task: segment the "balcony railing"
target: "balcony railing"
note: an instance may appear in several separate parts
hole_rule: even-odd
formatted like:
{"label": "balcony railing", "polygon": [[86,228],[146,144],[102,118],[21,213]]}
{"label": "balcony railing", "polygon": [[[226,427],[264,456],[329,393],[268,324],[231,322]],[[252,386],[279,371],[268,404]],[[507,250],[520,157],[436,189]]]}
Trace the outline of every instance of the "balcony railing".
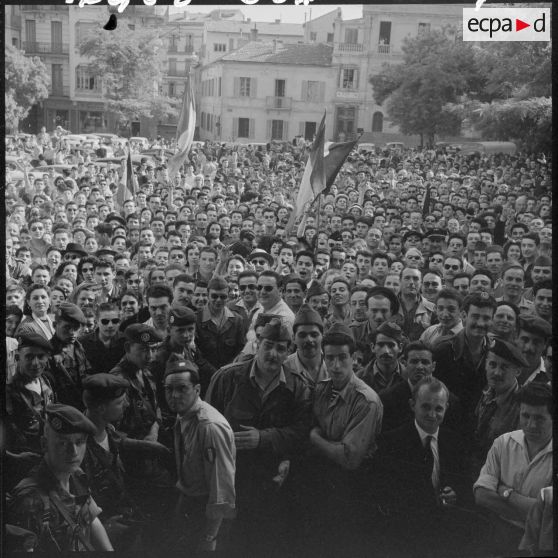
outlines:
{"label": "balcony railing", "polygon": [[285,110],[290,110],[292,106],[292,97],[283,97],[267,96],[266,99],[266,109]]}
{"label": "balcony railing", "polygon": [[378,53],[388,55],[392,53],[391,49],[391,45],[378,44]]}
{"label": "balcony railing", "polygon": [[27,41],[23,43],[24,51],[28,54],[56,54],[65,55],[69,53],[69,48],[68,43],[56,43],[34,42]]}
{"label": "balcony railing", "polygon": [[69,86],[50,86],[49,89],[49,95],[52,97],[69,97],[70,95],[70,90]]}
{"label": "balcony railing", "polygon": [[364,48],[363,44],[353,43],[336,43],[335,46],[337,51],[342,52],[352,52],[350,53],[359,52],[363,52]]}

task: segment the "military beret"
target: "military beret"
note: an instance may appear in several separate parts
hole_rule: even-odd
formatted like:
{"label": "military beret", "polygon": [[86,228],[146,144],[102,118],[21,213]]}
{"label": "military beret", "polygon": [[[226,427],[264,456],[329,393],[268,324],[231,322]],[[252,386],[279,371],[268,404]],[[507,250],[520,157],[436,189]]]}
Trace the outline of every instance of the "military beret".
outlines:
{"label": "military beret", "polygon": [[165,371],[165,377],[169,375],[174,373],[187,372],[198,372],[198,368],[196,364],[191,361],[184,359],[182,356],[172,352],[166,364]]}
{"label": "military beret", "polygon": [[58,320],[67,320],[76,322],[82,324],[86,324],[87,321],[81,309],[76,305],[72,303],[66,302],[62,302],[59,306],[56,312],[55,319]]}
{"label": "military beret", "polygon": [[254,325],[254,329],[258,328],[259,327],[267,325],[272,319],[281,319],[281,316],[273,314],[267,314],[262,312],[257,315],[256,320]]}
{"label": "military beret", "polygon": [[324,325],[321,316],[309,305],[305,303],[300,308],[295,317],[293,328],[295,331],[298,325],[316,325],[323,332]]}
{"label": "military beret", "polygon": [[84,433],[94,435],[97,430],[96,426],[81,412],[77,409],[71,406],[62,404],[51,404],[46,409],[46,419],[49,426],[56,432],[60,434],[69,434]]}
{"label": "military beret", "polygon": [[229,285],[225,279],[220,276],[216,276],[211,279],[210,280],[208,284],[208,290],[227,290],[229,289]]}
{"label": "military beret", "polygon": [[523,368],[528,367],[528,364],[519,349],[514,345],[504,340],[497,338],[493,338],[490,343],[489,347],[489,351],[496,355],[517,366]]}
{"label": "military beret", "polygon": [[143,344],[153,344],[161,342],[163,339],[159,333],[152,327],[145,324],[132,324],[125,329],[124,334],[125,337],[129,342]]}
{"label": "military beret", "polygon": [[404,244],[410,237],[414,236],[420,239],[421,241],[423,238],[423,236],[421,232],[412,230],[408,230],[403,236],[402,240]]}
{"label": "military beret", "polygon": [[426,233],[425,237],[431,239],[438,238],[445,239],[447,235],[447,231],[443,229],[432,229]]}
{"label": "military beret", "polygon": [[291,341],[292,337],[290,329],[286,323],[282,319],[278,318],[273,318],[270,322],[266,324],[261,334],[259,338],[266,339],[277,342],[282,341]]}
{"label": "military beret", "polygon": [[181,305],[171,306],[169,318],[169,325],[177,327],[189,325],[196,323],[196,314],[189,308],[185,306]]}
{"label": "military beret", "polygon": [[108,223],[104,222],[106,223],[100,223],[95,227],[95,231],[96,231],[101,234],[107,234],[111,235],[113,231],[113,227],[112,224]]}
{"label": "military beret", "polygon": [[533,263],[533,267],[548,267],[552,266],[552,259],[549,257],[545,255],[540,255],[535,258],[535,259]]}
{"label": "military beret", "polygon": [[326,331],[326,336],[335,335],[340,335],[344,336],[348,338],[354,343],[354,336],[352,331],[350,327],[345,324],[341,322],[336,322]]}
{"label": "military beret", "polygon": [[388,322],[383,322],[377,329],[375,333],[384,335],[393,339],[400,343],[403,341],[403,332],[399,325],[395,324],[397,323],[386,321]]}
{"label": "military beret", "polygon": [[382,296],[388,298],[392,310],[392,314],[398,313],[400,306],[399,300],[396,294],[390,289],[386,287],[380,286],[376,286],[369,289],[369,297],[374,296]]}
{"label": "military beret", "polygon": [[98,373],[88,376],[82,380],[82,384],[83,390],[87,392],[96,399],[105,400],[109,400],[116,399],[124,394],[130,386],[129,382],[125,379],[117,375],[106,373]]}
{"label": "military beret", "polygon": [[536,316],[532,315],[526,315],[524,316],[520,316],[519,325],[519,329],[529,333],[532,333],[541,337],[547,340],[551,338],[552,332],[552,328],[550,324],[545,320]]}
{"label": "military beret", "polygon": [[26,332],[21,334],[18,338],[18,349],[21,349],[25,347],[39,347],[50,353],[54,350],[50,342],[42,336],[35,333],[30,332]]}
{"label": "military beret", "polygon": [[325,294],[327,294],[327,292],[323,286],[318,282],[317,281],[313,281],[308,289],[306,293],[306,300],[308,300],[312,297],[315,296],[319,296]]}

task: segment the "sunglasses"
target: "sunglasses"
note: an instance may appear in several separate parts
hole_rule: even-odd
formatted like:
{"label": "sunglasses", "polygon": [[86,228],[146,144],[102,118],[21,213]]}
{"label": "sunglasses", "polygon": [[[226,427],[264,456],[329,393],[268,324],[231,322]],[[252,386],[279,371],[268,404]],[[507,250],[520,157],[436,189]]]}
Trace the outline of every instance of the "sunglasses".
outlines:
{"label": "sunglasses", "polygon": [[257,285],[253,284],[250,284],[246,285],[240,285],[239,287],[239,291],[242,292],[243,292],[248,289],[249,290],[255,290],[257,289]]}
{"label": "sunglasses", "polygon": [[75,259],[79,259],[80,257],[79,255],[75,254],[67,254],[64,256],[64,260],[67,261]]}
{"label": "sunglasses", "polygon": [[34,226],[36,227],[31,227],[30,231],[34,232],[35,231],[43,231],[44,229],[45,228],[38,226]]}
{"label": "sunglasses", "polygon": [[275,288],[274,286],[264,285],[259,285],[256,287],[258,291],[260,291],[264,290],[264,292],[272,292]]}
{"label": "sunglasses", "polygon": [[445,264],[444,267],[445,270],[451,270],[455,271],[459,270],[459,265],[453,265]]}
{"label": "sunglasses", "polygon": [[439,283],[435,282],[423,282],[423,286],[426,287],[434,287],[439,286]]}
{"label": "sunglasses", "polygon": [[440,258],[432,258],[431,257],[430,262],[435,263],[443,263],[443,260]]}
{"label": "sunglasses", "polygon": [[269,262],[267,260],[259,259],[256,259],[252,260],[252,262],[257,265],[265,265]]}
{"label": "sunglasses", "polygon": [[356,256],[347,255],[346,258],[346,260],[352,261],[356,261]]}
{"label": "sunglasses", "polygon": [[[107,325],[110,323],[114,325],[116,325],[122,321],[118,318],[113,318],[115,319],[101,319],[100,322],[103,325]],[[125,304],[127,303],[122,303]],[[131,304],[133,303],[128,303]]]}
{"label": "sunglasses", "polygon": [[219,299],[223,300],[227,300],[228,299],[228,295],[220,295],[212,293],[209,297],[213,300],[217,300]]}

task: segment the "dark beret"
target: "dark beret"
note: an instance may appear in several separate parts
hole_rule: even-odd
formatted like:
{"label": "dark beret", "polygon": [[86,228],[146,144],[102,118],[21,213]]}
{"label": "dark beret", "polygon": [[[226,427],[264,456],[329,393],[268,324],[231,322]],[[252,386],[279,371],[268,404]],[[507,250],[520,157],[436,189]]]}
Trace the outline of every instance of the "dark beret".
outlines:
{"label": "dark beret", "polygon": [[96,399],[105,400],[109,400],[116,399],[124,394],[130,386],[129,382],[125,379],[117,375],[106,373],[98,373],[88,376],[82,380],[82,384],[83,390],[86,391]]}
{"label": "dark beret", "polygon": [[399,325],[395,324],[397,323],[387,321],[381,324],[378,328],[376,332],[377,334],[381,334],[391,338],[395,340],[400,344],[403,340],[403,332]]}
{"label": "dark beret", "polygon": [[[80,244],[76,243],[68,243],[65,250],[63,251],[63,255],[70,254],[68,253],[73,253],[77,254],[81,257],[83,257],[87,256],[87,253]],[[74,230],[75,234],[76,230]]]}
{"label": "dark beret", "polygon": [[82,324],[86,324],[87,321],[81,309],[76,305],[72,303],[66,302],[62,302],[59,306],[56,312],[55,319],[58,320],[64,320],[73,321]]}
{"label": "dark beret", "polygon": [[35,333],[30,332],[26,332],[21,334],[18,338],[18,350],[27,347],[38,347],[43,349],[50,354],[53,350],[53,348],[49,341],[42,336]]}
{"label": "dark beret", "polygon": [[166,364],[165,371],[165,377],[169,375],[174,373],[198,371],[198,368],[196,364],[190,361],[183,358],[182,356],[172,352]]}
{"label": "dark beret", "polygon": [[105,219],[105,223],[109,223],[112,221],[116,221],[124,226],[126,226],[126,222],[124,218],[119,215],[115,213],[110,213]]}
{"label": "dark beret", "polygon": [[326,336],[335,335],[339,335],[344,336],[354,342],[354,336],[352,331],[350,327],[345,324],[341,322],[336,322],[326,331]]}
{"label": "dark beret", "polygon": [[293,328],[295,331],[298,325],[316,325],[323,332],[324,325],[321,316],[311,306],[307,304],[303,304],[300,308],[295,317]]}
{"label": "dark beret", "polygon": [[519,325],[519,329],[529,333],[532,333],[541,337],[547,340],[551,338],[552,332],[552,328],[550,324],[545,320],[536,316],[532,315],[526,315],[524,316],[520,316]]}
{"label": "dark beret", "polygon": [[169,325],[178,327],[183,326],[190,325],[196,323],[196,314],[189,308],[185,306],[181,305],[171,306],[169,318]]}
{"label": "dark beret", "polygon": [[517,366],[523,368],[528,367],[528,364],[519,349],[514,345],[508,342],[498,338],[493,338],[489,346],[489,351],[496,355]]}
{"label": "dark beret", "polygon": [[306,300],[308,300],[312,297],[315,296],[319,296],[325,294],[327,294],[327,292],[323,286],[318,282],[317,281],[313,281],[308,289],[306,293]]}
{"label": "dark beret", "polygon": [[395,314],[399,312],[400,305],[399,300],[396,294],[390,289],[386,287],[376,286],[369,289],[369,296],[383,296],[389,299],[392,310],[392,314]]}
{"label": "dark beret", "polygon": [[112,224],[108,223],[104,222],[106,223],[100,223],[95,227],[95,231],[99,232],[101,234],[107,234],[111,235],[113,231],[113,227]]}
{"label": "dark beret", "polygon": [[282,341],[291,341],[292,337],[290,328],[284,321],[279,318],[273,318],[264,328],[260,336],[260,338],[269,340],[277,342]]}
{"label": "dark beret", "polygon": [[114,250],[110,248],[106,247],[104,247],[100,249],[94,254],[98,257],[100,257],[104,255],[111,255],[115,257],[118,253]]}
{"label": "dark beret", "polygon": [[273,318],[281,319],[280,315],[268,314],[262,312],[257,315],[256,320],[254,325],[254,329],[258,328],[259,327],[264,326],[270,322]]}
{"label": "dark beret", "polygon": [[95,425],[77,409],[69,405],[57,404],[51,404],[46,409],[46,418],[49,425],[54,431],[60,434],[67,434],[84,433],[94,435],[97,430]]}
{"label": "dark beret", "polygon": [[154,328],[144,324],[132,324],[125,329],[124,334],[125,337],[129,342],[143,344],[154,344],[163,341],[162,337]]}
{"label": "dark beret", "polygon": [[420,239],[421,241],[423,238],[423,236],[421,232],[412,230],[410,230],[404,233],[402,240],[404,244],[410,237],[414,236]]}

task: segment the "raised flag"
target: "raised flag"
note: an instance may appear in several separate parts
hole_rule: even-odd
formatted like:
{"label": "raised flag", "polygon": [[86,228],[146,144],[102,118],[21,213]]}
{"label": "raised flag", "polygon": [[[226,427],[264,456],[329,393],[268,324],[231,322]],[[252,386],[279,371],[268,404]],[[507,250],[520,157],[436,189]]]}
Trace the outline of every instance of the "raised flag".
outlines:
{"label": "raised flag", "polygon": [[326,188],[329,189],[334,182],[337,175],[346,159],[357,143],[358,139],[353,141],[338,143],[331,143],[325,146],[324,161],[326,177]]}
{"label": "raised flag", "polygon": [[169,158],[168,163],[168,169],[169,179],[172,181],[185,161],[193,141],[196,123],[195,100],[190,77],[188,77],[184,92],[183,101],[176,134],[177,150],[176,154]]}
{"label": "raised flag", "polygon": [[128,146],[128,153],[126,159],[126,166],[125,164],[123,175],[117,189],[116,198],[116,203],[121,209],[125,201],[135,198],[137,191],[137,180],[133,169],[131,149]]}
{"label": "raised flag", "polygon": [[426,184],[426,189],[424,197],[422,212],[423,218],[427,216],[430,212],[431,194],[431,185],[429,180]]}
{"label": "raised flag", "polygon": [[291,231],[298,216],[302,214],[305,206],[308,202],[312,202],[326,187],[326,176],[324,160],[325,130],[325,120],[326,114],[324,111],[324,115],[320,124],[307,161],[304,173],[302,177],[299,190],[294,209],[291,214],[289,221],[286,227],[287,234]]}

